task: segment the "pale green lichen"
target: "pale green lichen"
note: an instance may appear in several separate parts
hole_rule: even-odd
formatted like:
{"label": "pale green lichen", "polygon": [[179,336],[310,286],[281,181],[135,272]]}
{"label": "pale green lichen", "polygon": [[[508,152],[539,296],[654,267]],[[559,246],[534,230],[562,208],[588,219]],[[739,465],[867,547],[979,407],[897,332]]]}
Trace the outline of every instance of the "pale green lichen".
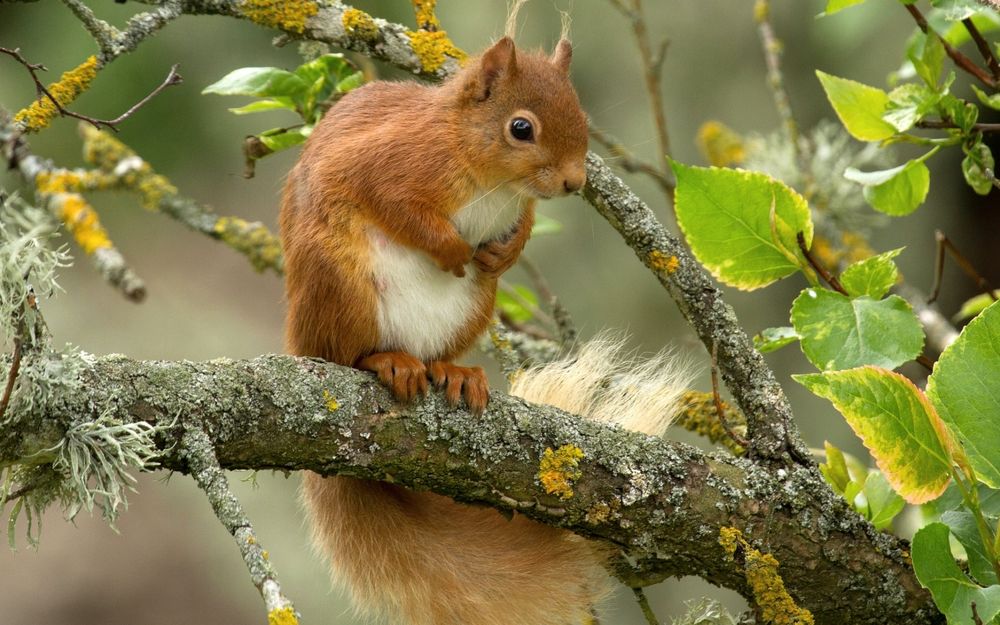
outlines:
{"label": "pale green lichen", "polygon": [[772,625],[813,625],[814,618],[810,611],[799,607],[788,593],[778,571],[779,563],[773,555],[764,553],[753,548],[738,529],[731,527],[722,527],[719,533],[719,543],[732,561],[742,567],[744,575],[752,591],[754,601],[759,608],[763,622]]}
{"label": "pale green lichen", "polygon": [[110,176],[120,185],[135,191],[140,195],[143,207],[152,211],[158,210],[162,201],[177,196],[177,189],[163,176],[155,173],[150,165],[126,145],[108,133],[86,125],[81,124],[80,131],[83,141],[84,158],[88,163],[98,166],[105,174]]}
{"label": "pale green lichen", "polygon": [[[95,77],[99,66],[97,57],[92,55],[74,69],[64,72],[58,81],[48,86],[47,90],[62,107],[66,107],[88,88]],[[14,121],[25,126],[28,131],[38,131],[48,126],[53,118],[59,113],[59,109],[47,96],[43,95],[32,104],[15,115]]]}
{"label": "pale green lichen", "polygon": [[250,20],[262,25],[303,34],[307,20],[318,13],[318,3],[313,0],[242,0],[238,6],[238,10]]}
{"label": "pale green lichen", "polygon": [[283,256],[280,241],[261,222],[249,222],[239,217],[220,217],[214,227],[215,234],[226,244],[247,256],[256,271],[261,271],[273,267],[280,268]]}
{"label": "pale green lichen", "polygon": [[574,496],[572,485],[574,481],[581,477],[582,473],[578,468],[579,462],[584,456],[584,452],[577,446],[570,444],[565,444],[554,451],[547,447],[539,463],[538,479],[547,493],[557,495],[564,500],[568,500]]}

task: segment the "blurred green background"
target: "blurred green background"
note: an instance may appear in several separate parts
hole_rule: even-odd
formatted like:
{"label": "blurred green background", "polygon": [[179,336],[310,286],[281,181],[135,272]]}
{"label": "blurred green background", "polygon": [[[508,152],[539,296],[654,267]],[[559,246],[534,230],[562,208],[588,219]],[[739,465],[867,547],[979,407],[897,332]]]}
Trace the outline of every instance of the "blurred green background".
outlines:
{"label": "blurred green background", "polygon": [[[0,550],[0,625],[174,625],[182,623],[244,624],[263,621],[262,607],[234,545],[188,477],[144,474],[116,532],[82,513],[73,527],[54,509],[47,514],[40,549]],[[137,358],[199,360],[222,356],[237,358],[282,351],[282,286],[276,276],[255,274],[242,256],[162,216],[143,211],[132,197],[106,193],[90,197],[116,244],[147,283],[149,294],[143,305],[130,304],[102,281],[83,257],[61,275],[65,293],[42,304],[55,338],[99,354],[118,352]],[[177,20],[134,52],[112,63],[72,108],[97,117],[113,118],[161,82],[171,64],[179,63],[185,84],[167,90],[121,126],[120,138],[172,180],[182,193],[230,214],[275,226],[280,189],[297,149],[261,161],[254,179],[244,180],[240,144],[245,135],[294,121],[284,115],[237,117],[226,111],[244,100],[200,95],[201,89],[236,67],[263,65],[291,68],[301,62],[294,46],[272,47],[273,31],[225,17],[187,17]],[[670,39],[662,83],[674,158],[687,163],[704,164],[693,142],[700,123],[715,118],[741,132],[769,132],[778,126],[749,0],[646,1],[651,36]],[[565,224],[563,233],[534,239],[527,247],[587,337],[606,327],[628,330],[635,345],[650,352],[672,343],[707,365],[707,358],[668,297],[605,221],[576,197],[544,203],[541,211]],[[813,74],[816,68],[879,86],[898,65],[913,23],[896,2],[876,0],[829,18],[817,19],[823,0],[775,0],[773,25],[785,44],[784,71],[793,109],[803,129],[833,115]],[[551,47],[560,33],[557,7],[571,11],[574,45],[573,76],[585,108],[597,124],[647,160],[655,161],[657,146],[629,23],[605,0],[528,3],[521,15],[520,45]],[[877,233],[872,244],[880,250],[909,245],[898,261],[909,282],[927,291],[932,279],[934,227],[945,229],[987,277],[1000,281],[993,239],[997,231],[996,193],[983,200],[964,187],[955,153],[934,158],[931,197],[915,215]],[[356,623],[339,591],[331,591],[323,564],[312,555],[297,498],[298,476],[260,474],[256,490],[234,473],[230,477],[306,624]],[[19,47],[29,60],[47,65],[51,81],[96,50],[93,42],[64,4],[51,2],[0,4],[0,47]],[[821,448],[824,438],[858,455],[864,452],[840,417],[789,379],[789,373],[811,370],[794,346],[767,357],[789,395],[808,443]],[[503,32],[506,2],[441,0],[438,15],[458,46],[477,51]],[[789,304],[805,283],[796,276],[760,294],[725,290],[748,332],[786,323]],[[735,594],[688,579],[671,580],[650,590],[652,605],[663,621],[683,613],[683,602],[707,594],[724,598],[733,610],[743,605]],[[57,119],[50,130],[29,138],[34,151],[68,167],[82,164],[75,120]],[[0,106],[15,111],[33,100],[34,88],[22,66],[0,56]],[[975,292],[971,282],[949,267],[941,307],[949,313]],[[619,592],[604,612],[608,625],[643,622],[629,592]],[[357,2],[373,15],[412,25],[411,5],[405,0]],[[673,219],[658,187],[640,176],[625,178],[673,230]],[[119,26],[141,6],[93,3],[99,15]],[[2,186],[14,190],[21,182],[3,173]]]}

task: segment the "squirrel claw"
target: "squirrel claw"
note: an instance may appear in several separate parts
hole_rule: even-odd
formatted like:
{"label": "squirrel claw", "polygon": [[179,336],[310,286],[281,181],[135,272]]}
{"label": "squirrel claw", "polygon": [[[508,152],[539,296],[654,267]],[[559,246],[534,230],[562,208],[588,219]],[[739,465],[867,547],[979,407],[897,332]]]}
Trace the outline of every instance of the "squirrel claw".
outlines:
{"label": "squirrel claw", "polygon": [[426,395],[428,387],[426,367],[420,360],[405,352],[380,352],[368,356],[358,361],[356,368],[375,372],[382,383],[390,389],[397,400],[403,402],[409,402],[419,395]]}
{"label": "squirrel claw", "polygon": [[444,388],[446,401],[452,406],[457,406],[463,397],[470,410],[478,414],[484,412],[489,396],[489,387],[484,370],[480,367],[461,367],[445,361],[434,361],[428,364],[428,373],[433,384],[438,388]]}

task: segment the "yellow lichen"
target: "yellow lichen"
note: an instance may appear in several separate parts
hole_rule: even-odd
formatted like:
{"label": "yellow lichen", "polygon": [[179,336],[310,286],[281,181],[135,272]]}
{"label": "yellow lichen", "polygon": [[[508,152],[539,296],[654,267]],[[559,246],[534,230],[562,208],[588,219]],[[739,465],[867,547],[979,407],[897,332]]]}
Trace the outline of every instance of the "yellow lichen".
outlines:
{"label": "yellow lichen", "polygon": [[282,608],[275,608],[268,613],[268,625],[299,625],[299,620],[294,610],[290,605]]}
{"label": "yellow lichen", "polygon": [[738,529],[731,527],[722,527],[719,534],[719,543],[732,561],[740,566],[753,594],[754,601],[760,609],[763,622],[774,625],[813,625],[814,617],[808,610],[797,606],[792,597],[788,593],[778,572],[779,563],[773,555],[764,553],[753,548]]}
{"label": "yellow lichen", "polygon": [[259,271],[269,268],[275,268],[280,270],[282,255],[280,241],[261,222],[249,222],[239,217],[220,217],[214,225],[214,231],[219,239],[238,251],[246,255],[255,269]]}
{"label": "yellow lichen", "polygon": [[324,401],[327,409],[331,412],[333,412],[339,409],[339,404],[337,400],[328,390],[324,389],[323,394]]}
{"label": "yellow lichen", "polygon": [[342,18],[342,22],[346,31],[366,41],[370,41],[376,39],[379,33],[378,28],[371,16],[363,11],[353,8],[349,8],[344,11]]}
{"label": "yellow lichen", "polygon": [[724,167],[741,163],[746,157],[743,138],[736,132],[718,121],[709,121],[702,124],[697,133],[696,144],[710,165]]}
{"label": "yellow lichen", "polygon": [[432,31],[440,29],[440,23],[436,16],[435,11],[436,0],[411,0],[415,12],[417,24],[420,29]]}
{"label": "yellow lichen", "polygon": [[669,256],[658,250],[653,250],[649,256],[649,266],[656,271],[663,272],[670,274],[674,272],[679,267],[679,262],[676,256]]}
{"label": "yellow lichen", "polygon": [[59,216],[76,241],[84,252],[89,255],[99,249],[111,247],[111,243],[93,208],[78,194],[65,194],[56,196],[55,201],[59,202]]}
{"label": "yellow lichen", "polygon": [[547,493],[556,495],[565,500],[574,497],[572,483],[581,476],[582,472],[578,469],[579,461],[584,457],[584,453],[578,446],[567,444],[554,451],[550,448],[546,449],[540,461],[537,477]]}
{"label": "yellow lichen", "polygon": [[[177,195],[177,189],[163,176],[155,173],[149,163],[142,159],[131,149],[109,133],[81,124],[80,131],[83,141],[84,159],[89,163],[97,166],[105,172],[113,172],[116,179],[120,181],[121,185],[134,190],[140,195],[142,206],[148,210],[154,211],[159,209],[160,204],[165,198]],[[122,166],[124,161],[127,167]]]}
{"label": "yellow lichen", "polygon": [[443,65],[447,57],[451,57],[463,62],[467,57],[466,53],[454,45],[444,30],[432,31],[420,31],[408,31],[413,50],[421,62],[422,72],[432,73]]}
{"label": "yellow lichen", "polygon": [[319,6],[315,0],[242,0],[238,6],[239,11],[251,20],[259,24],[298,33],[303,33],[308,19],[317,14]]}
{"label": "yellow lichen", "polygon": [[[708,438],[710,442],[722,445],[738,456],[746,451],[730,437],[719,418],[712,393],[689,391],[683,395],[681,402],[682,408],[674,424],[687,430]],[[737,409],[723,400],[722,405],[724,418],[729,427],[736,433],[745,434],[746,428],[746,421],[744,415]]]}
{"label": "yellow lichen", "polygon": [[770,9],[769,0],[757,0],[754,6],[753,15],[755,22],[760,23],[766,21],[769,17]]}
{"label": "yellow lichen", "polygon": [[[48,91],[62,107],[66,107],[88,88],[95,77],[99,66],[97,57],[92,55],[77,67],[62,74],[58,81],[48,86]],[[30,131],[38,131],[48,126],[51,121],[58,113],[58,108],[47,96],[43,95],[26,108],[18,112],[14,118],[15,122],[24,124],[26,129]]]}

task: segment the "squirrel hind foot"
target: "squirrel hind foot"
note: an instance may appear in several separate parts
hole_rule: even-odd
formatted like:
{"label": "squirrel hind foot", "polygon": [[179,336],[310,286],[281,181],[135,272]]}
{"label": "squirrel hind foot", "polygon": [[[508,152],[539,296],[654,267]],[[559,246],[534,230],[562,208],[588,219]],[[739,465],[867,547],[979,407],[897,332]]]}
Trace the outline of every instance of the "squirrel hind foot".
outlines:
{"label": "squirrel hind foot", "polygon": [[376,373],[380,381],[391,390],[397,400],[403,402],[410,402],[419,395],[426,395],[428,388],[427,370],[423,362],[406,352],[378,352],[365,357],[357,362],[356,368]]}
{"label": "squirrel hind foot", "polygon": [[436,387],[445,389],[445,398],[452,407],[457,406],[463,397],[470,410],[479,415],[485,410],[489,396],[489,386],[484,370],[480,367],[461,367],[445,361],[432,361],[427,368],[431,380]]}

